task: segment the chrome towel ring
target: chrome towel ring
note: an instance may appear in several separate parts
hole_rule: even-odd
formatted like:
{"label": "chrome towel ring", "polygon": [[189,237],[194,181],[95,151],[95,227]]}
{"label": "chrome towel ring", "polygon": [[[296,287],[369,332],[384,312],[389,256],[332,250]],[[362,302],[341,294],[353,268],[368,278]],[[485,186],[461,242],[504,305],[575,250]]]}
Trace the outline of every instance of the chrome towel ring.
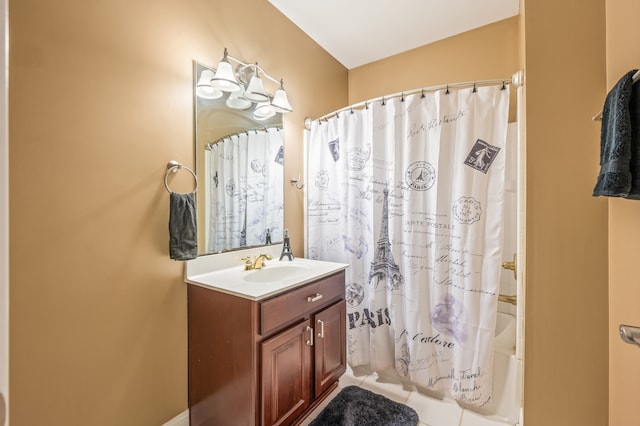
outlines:
{"label": "chrome towel ring", "polygon": [[181,164],[173,160],[168,162],[167,166],[167,170],[165,174],[164,180],[165,188],[170,193],[174,192],[169,188],[168,181],[168,177],[170,173],[176,173],[180,170],[183,169],[189,172],[193,176],[195,184],[195,189],[191,192],[196,192],[198,185],[197,177],[195,173],[188,167]]}

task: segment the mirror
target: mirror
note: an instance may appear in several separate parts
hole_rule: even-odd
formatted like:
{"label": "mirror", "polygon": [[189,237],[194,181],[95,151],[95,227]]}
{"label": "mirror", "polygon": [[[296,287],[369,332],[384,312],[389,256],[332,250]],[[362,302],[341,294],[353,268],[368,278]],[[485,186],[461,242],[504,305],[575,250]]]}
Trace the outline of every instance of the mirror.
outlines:
{"label": "mirror", "polygon": [[283,242],[284,206],[283,186],[284,162],[284,137],[282,113],[262,112],[261,105],[242,98],[241,92],[221,92],[207,84],[215,72],[213,68],[194,62],[195,145],[196,161],[196,173],[198,177],[197,203],[198,239],[198,255],[204,255],[264,245],[270,240],[274,244]]}

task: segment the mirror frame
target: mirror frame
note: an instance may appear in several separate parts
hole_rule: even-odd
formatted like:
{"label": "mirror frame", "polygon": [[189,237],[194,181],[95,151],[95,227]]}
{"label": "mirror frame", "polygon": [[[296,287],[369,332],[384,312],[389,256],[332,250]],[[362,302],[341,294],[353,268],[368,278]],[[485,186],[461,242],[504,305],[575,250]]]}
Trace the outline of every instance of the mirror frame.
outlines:
{"label": "mirror frame", "polygon": [[[194,149],[194,158],[196,174],[198,182],[198,189],[196,195],[198,235],[198,256],[203,256],[260,247],[268,246],[268,244],[261,244],[239,247],[230,247],[217,251],[207,251],[205,245],[206,238],[205,219],[204,192],[206,187],[205,183],[204,150],[208,144],[219,140],[226,136],[251,130],[277,127],[284,132],[284,122],[282,113],[276,113],[274,117],[261,121],[253,118],[250,114],[254,108],[254,104],[246,110],[237,110],[226,107],[225,102],[230,93],[223,93],[221,98],[213,100],[203,99],[197,96],[196,87],[201,72],[206,69],[216,72],[214,68],[194,60],[193,67]],[[227,117],[233,117],[229,121],[223,117],[214,117],[213,132],[211,137],[201,140],[198,123],[200,114],[205,105],[212,110],[214,116],[216,111],[224,112]],[[284,231],[284,163],[283,166],[283,177],[282,181],[283,207],[281,226]],[[271,244],[281,244],[284,240],[279,238],[278,240],[272,240]],[[286,138],[283,133],[283,147]]]}

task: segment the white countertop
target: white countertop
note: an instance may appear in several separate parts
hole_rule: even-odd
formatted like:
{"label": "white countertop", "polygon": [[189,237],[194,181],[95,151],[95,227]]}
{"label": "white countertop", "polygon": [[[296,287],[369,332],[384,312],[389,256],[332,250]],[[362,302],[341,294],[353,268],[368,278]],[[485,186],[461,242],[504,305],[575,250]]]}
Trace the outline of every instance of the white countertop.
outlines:
{"label": "white countertop", "polygon": [[[282,249],[281,245],[272,246],[207,256],[203,256],[187,262],[185,270],[185,282],[257,301],[275,295],[283,291],[300,286],[343,270],[347,268],[348,264],[305,259],[296,257],[293,261],[285,260],[278,260]],[[244,271],[244,263],[241,259],[248,256],[254,257],[260,254],[270,254],[274,259],[266,261],[261,270]]]}

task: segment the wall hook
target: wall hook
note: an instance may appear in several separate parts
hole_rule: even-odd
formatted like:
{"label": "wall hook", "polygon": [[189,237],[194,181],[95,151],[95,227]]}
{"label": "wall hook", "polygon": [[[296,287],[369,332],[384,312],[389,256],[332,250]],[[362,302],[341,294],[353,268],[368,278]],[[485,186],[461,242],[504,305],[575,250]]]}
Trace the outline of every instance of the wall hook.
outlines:
{"label": "wall hook", "polygon": [[304,188],[304,184],[302,183],[300,183],[300,174],[297,179],[293,178],[290,179],[290,184],[296,188],[296,189],[300,190]]}

